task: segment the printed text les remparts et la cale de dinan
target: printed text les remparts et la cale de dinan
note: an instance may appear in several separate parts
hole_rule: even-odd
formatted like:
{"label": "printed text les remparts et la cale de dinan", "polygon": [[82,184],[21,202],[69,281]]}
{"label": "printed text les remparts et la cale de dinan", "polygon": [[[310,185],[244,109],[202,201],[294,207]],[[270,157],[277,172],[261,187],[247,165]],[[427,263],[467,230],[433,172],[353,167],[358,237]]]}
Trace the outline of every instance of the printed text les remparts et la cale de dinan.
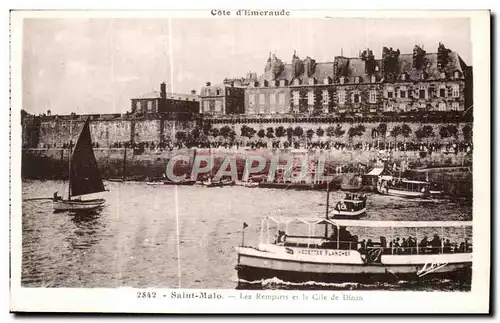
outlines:
{"label": "printed text les remparts et la cale de dinan", "polygon": [[326,292],[322,293],[305,294],[283,293],[250,293],[240,292],[236,295],[223,296],[223,294],[215,292],[186,292],[172,291],[170,294],[170,299],[229,299],[252,300],[275,301],[290,301],[288,300],[303,301],[363,301],[363,297],[360,295],[356,295],[346,292],[340,292],[330,293]]}

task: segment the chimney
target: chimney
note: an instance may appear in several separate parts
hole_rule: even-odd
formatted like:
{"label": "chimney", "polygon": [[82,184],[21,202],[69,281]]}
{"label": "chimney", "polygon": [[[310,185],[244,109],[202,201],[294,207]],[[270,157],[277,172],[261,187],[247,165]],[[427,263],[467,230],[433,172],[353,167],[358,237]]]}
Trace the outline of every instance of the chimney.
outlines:
{"label": "chimney", "polygon": [[192,89],[194,90],[191,90],[191,95],[196,95],[196,90]]}
{"label": "chimney", "polygon": [[206,86],[211,86],[211,82],[206,82]]}
{"label": "chimney", "polygon": [[163,82],[160,85],[160,95],[162,99],[166,99],[166,84],[167,83]]}

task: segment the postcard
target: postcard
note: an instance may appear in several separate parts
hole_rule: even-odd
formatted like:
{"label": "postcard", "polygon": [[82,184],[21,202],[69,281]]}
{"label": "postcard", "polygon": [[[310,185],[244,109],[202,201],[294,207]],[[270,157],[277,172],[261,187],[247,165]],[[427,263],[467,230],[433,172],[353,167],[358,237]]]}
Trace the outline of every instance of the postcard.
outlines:
{"label": "postcard", "polygon": [[11,312],[210,313],[489,313],[490,273],[490,11],[342,11],[242,9],[153,11],[11,11]]}

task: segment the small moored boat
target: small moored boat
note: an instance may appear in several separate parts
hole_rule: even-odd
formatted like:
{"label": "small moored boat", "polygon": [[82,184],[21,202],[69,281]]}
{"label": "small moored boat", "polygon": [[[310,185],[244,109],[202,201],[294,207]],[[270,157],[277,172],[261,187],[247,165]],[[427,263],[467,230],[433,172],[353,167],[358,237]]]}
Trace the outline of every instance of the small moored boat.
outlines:
{"label": "small moored boat", "polygon": [[377,190],[380,194],[387,195],[410,198],[424,198],[430,195],[430,183],[426,181],[410,180],[403,178],[397,178],[390,176],[385,176],[379,178],[377,185]]}
{"label": "small moored boat", "polygon": [[329,213],[329,218],[358,218],[366,213],[366,206],[367,198],[366,194],[353,194],[347,193],[343,199],[337,202],[334,208]]}

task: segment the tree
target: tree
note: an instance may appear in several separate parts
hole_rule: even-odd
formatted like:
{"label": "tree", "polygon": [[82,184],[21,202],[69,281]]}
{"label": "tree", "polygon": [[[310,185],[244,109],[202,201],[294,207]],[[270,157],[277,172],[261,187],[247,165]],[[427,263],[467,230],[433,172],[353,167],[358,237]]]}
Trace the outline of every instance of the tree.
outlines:
{"label": "tree", "polygon": [[229,135],[232,130],[232,128],[226,125],[227,126],[222,127],[219,132],[222,137],[226,139],[229,138]]}
{"label": "tree", "polygon": [[334,137],[335,135],[335,128],[334,126],[330,126],[328,127],[327,127],[326,131],[326,135],[329,137]]}
{"label": "tree", "polygon": [[464,141],[468,142],[472,141],[472,127],[468,124],[462,128],[462,132],[464,139]]}
{"label": "tree", "polygon": [[299,126],[295,127],[293,131],[293,135],[300,138],[301,137],[302,137],[304,133],[303,129]]}
{"label": "tree", "polygon": [[257,136],[260,138],[264,138],[266,134],[264,129],[260,129],[257,133]]}
{"label": "tree", "polygon": [[310,142],[315,132],[314,130],[310,129],[306,131],[306,135],[309,140]]}
{"label": "tree", "polygon": [[341,137],[345,134],[345,130],[343,130],[341,125],[339,124],[335,127],[334,132],[334,136],[337,137]]}
{"label": "tree", "polygon": [[220,132],[218,128],[213,128],[209,130],[209,134],[213,136],[215,139],[218,135],[219,137]]}
{"label": "tree", "polygon": [[246,137],[250,139],[255,135],[257,131],[254,128],[243,125],[241,128],[241,136]]}
{"label": "tree", "polygon": [[201,132],[199,128],[200,127],[196,127],[191,131],[191,135],[193,139],[193,141],[198,141],[200,136]]}
{"label": "tree", "polygon": [[183,142],[187,139],[187,137],[186,132],[182,131],[178,131],[175,136],[177,140],[178,141],[182,143]]}
{"label": "tree", "polygon": [[384,138],[386,137],[387,129],[387,124],[383,123],[380,123],[377,127],[376,129],[380,137]]}
{"label": "tree", "polygon": [[286,135],[288,139],[289,143],[290,141],[291,143],[292,139],[294,133],[294,129],[292,127],[288,127],[286,130]]}
{"label": "tree", "polygon": [[390,134],[394,139],[395,143],[397,138],[397,137],[402,134],[402,128],[400,126],[396,126],[391,130]]}
{"label": "tree", "polygon": [[278,138],[284,137],[286,133],[286,132],[283,126],[278,126],[280,127],[276,127],[275,132],[275,136]]}
{"label": "tree", "polygon": [[448,130],[448,127],[444,125],[442,126],[441,127],[439,132],[441,139],[445,139],[451,136]]}
{"label": "tree", "polygon": [[412,131],[411,127],[407,124],[403,124],[401,127],[401,133],[405,139],[405,142],[408,137],[409,137],[412,132]]}
{"label": "tree", "polygon": [[206,136],[210,135],[211,125],[212,124],[206,123],[205,123],[202,128],[203,134]]}
{"label": "tree", "polygon": [[266,133],[266,137],[270,139],[274,138],[274,128],[272,127],[268,127]]}
{"label": "tree", "polygon": [[448,133],[456,139],[458,138],[458,130],[456,125],[450,124],[446,127],[448,127]]}
{"label": "tree", "polygon": [[424,132],[424,137],[427,138],[434,137],[435,135],[433,129],[433,127],[429,125],[424,125],[422,128],[423,134]]}
{"label": "tree", "polygon": [[324,135],[325,131],[320,127],[316,130],[316,134],[318,137],[322,137]]}

